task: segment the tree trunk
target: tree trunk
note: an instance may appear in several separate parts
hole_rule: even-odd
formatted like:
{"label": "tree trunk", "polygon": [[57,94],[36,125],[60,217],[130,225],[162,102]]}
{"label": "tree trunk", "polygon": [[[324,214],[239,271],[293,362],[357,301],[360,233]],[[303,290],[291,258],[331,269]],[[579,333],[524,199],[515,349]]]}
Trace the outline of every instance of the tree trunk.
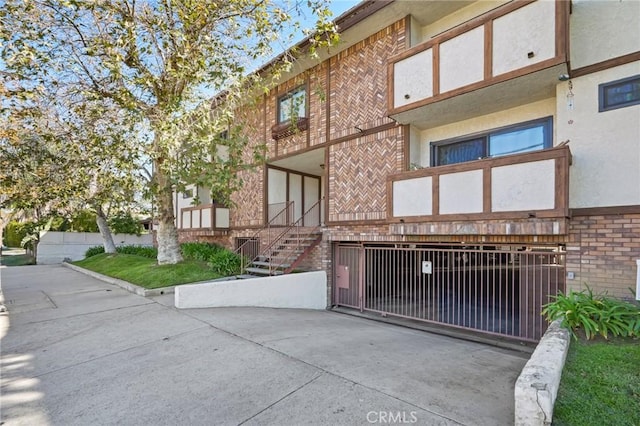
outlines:
{"label": "tree trunk", "polygon": [[173,197],[173,188],[168,177],[159,163],[155,169],[155,181],[157,185],[157,209],[158,227],[157,231],[158,255],[157,260],[159,264],[175,264],[183,260],[178,240],[178,233],[175,225],[175,221]]}
{"label": "tree trunk", "polygon": [[106,253],[116,253],[116,247],[113,240],[112,234],[107,222],[105,213],[100,205],[96,209],[96,221],[101,235],[103,240],[103,245]]}

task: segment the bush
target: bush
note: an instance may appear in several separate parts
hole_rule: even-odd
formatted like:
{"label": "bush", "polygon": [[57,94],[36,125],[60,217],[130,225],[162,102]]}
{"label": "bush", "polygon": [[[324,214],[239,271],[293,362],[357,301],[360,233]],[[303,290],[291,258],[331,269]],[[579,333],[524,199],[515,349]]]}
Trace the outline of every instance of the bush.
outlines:
{"label": "bush", "polygon": [[21,243],[24,238],[33,233],[37,226],[37,223],[32,221],[24,222],[10,221],[6,226],[4,230],[4,242],[6,246],[11,247],[21,247]]}
{"label": "bush", "polygon": [[200,243],[191,242],[187,243],[184,243],[181,245],[181,249],[184,259],[197,260],[207,262],[218,252],[225,249],[217,245],[206,243]]}
{"label": "bush", "polygon": [[157,248],[153,247],[146,246],[130,245],[126,245],[124,246],[120,246],[116,248],[117,252],[123,254],[127,254],[139,256],[153,259],[157,259]]}
{"label": "bush", "polygon": [[88,258],[96,255],[101,254],[105,252],[104,247],[105,246],[93,246],[95,247],[90,247],[85,253],[85,258]]}
{"label": "bush", "polygon": [[571,291],[568,295],[560,294],[555,296],[555,301],[544,306],[542,313],[550,322],[562,317],[562,325],[570,330],[574,338],[578,339],[576,331],[583,329],[587,339],[591,339],[598,334],[607,339],[609,335],[627,337],[640,337],[640,308],[635,304],[612,298],[607,297],[603,294],[594,294],[591,289],[587,289],[579,292]]}
{"label": "bush", "polygon": [[209,266],[217,273],[224,276],[230,276],[239,274],[241,271],[241,256],[237,255],[237,254],[226,249],[220,249],[209,259]]}
{"label": "bush", "polygon": [[133,218],[129,213],[119,212],[108,220],[109,227],[114,234],[119,234],[117,233],[125,234],[140,235],[142,231],[142,225],[137,219]]}
{"label": "bush", "polygon": [[[153,259],[157,258],[157,249],[154,247],[150,247],[133,245],[117,246],[116,249],[117,253],[134,255]],[[91,257],[100,254],[104,253],[104,246],[96,246],[88,249],[85,253],[85,258]]]}

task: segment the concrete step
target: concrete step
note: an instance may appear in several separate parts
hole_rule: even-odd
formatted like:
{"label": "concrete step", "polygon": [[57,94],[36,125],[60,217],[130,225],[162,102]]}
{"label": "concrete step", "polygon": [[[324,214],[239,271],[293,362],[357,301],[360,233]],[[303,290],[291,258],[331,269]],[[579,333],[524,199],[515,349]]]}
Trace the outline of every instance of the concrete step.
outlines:
{"label": "concrete step", "polygon": [[272,270],[270,274],[268,267],[267,269],[259,268],[254,268],[250,267],[245,269],[245,272],[252,274],[260,275],[264,276],[275,275],[282,275],[284,271],[278,270]]}
{"label": "concrete step", "polygon": [[281,265],[277,259],[276,260],[272,260],[272,262],[264,261],[255,261],[250,264],[254,265],[268,268],[270,265],[278,266],[280,268],[287,268],[291,265],[286,263],[282,264]]}

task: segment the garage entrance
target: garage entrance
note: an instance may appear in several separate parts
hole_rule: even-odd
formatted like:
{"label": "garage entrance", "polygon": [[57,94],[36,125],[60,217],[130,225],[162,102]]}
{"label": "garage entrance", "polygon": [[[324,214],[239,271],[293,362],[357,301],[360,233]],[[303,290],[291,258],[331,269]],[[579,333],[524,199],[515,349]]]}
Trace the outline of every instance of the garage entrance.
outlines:
{"label": "garage entrance", "polygon": [[334,305],[429,322],[532,341],[539,340],[546,329],[546,322],[540,314],[543,305],[565,287],[565,253],[562,247],[496,246],[453,247],[404,245],[361,245],[335,244],[334,249]]}

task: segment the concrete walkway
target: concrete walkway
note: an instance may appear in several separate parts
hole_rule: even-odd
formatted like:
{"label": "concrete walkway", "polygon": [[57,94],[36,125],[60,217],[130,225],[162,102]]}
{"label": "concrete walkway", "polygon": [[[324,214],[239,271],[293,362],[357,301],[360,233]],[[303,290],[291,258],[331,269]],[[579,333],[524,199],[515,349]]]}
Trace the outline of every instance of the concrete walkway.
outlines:
{"label": "concrete walkway", "polygon": [[172,295],[147,299],[60,266],[26,266],[0,269],[1,284],[9,313],[0,314],[0,334],[2,338],[1,420],[4,425],[97,425],[109,424],[188,425],[296,425],[439,424],[492,425],[513,425],[513,385],[528,355],[331,312],[245,308],[175,310]]}

